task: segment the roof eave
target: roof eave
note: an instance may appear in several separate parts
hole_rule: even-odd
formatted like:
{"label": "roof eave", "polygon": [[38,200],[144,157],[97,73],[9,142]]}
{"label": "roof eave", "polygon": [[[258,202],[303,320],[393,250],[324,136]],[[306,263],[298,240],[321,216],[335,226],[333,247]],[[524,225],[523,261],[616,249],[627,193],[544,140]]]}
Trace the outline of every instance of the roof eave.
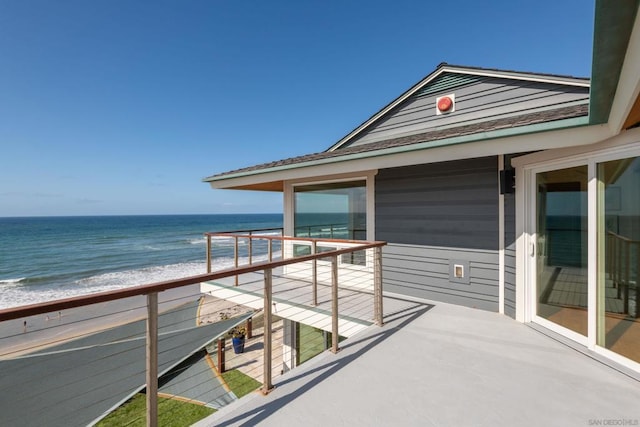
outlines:
{"label": "roof eave", "polygon": [[[210,184],[212,188],[223,189],[255,189],[262,184],[278,183],[287,178],[288,172],[296,171],[307,168],[345,162],[412,152],[483,141],[500,139],[557,130],[564,130],[579,127],[583,127],[589,124],[589,116],[581,116],[572,118],[534,124],[512,128],[501,129],[473,134],[399,146],[332,157],[305,162],[283,165],[267,168],[209,177],[202,180]],[[504,153],[519,151],[516,149],[505,147]],[[488,156],[497,153],[487,153]]]}
{"label": "roof eave", "polygon": [[620,80],[621,72],[627,56],[630,39],[633,30],[640,1],[636,0],[620,0],[614,3],[604,0],[596,0],[595,10],[594,37],[592,68],[592,79],[590,102],[590,124],[600,124],[608,122]]}

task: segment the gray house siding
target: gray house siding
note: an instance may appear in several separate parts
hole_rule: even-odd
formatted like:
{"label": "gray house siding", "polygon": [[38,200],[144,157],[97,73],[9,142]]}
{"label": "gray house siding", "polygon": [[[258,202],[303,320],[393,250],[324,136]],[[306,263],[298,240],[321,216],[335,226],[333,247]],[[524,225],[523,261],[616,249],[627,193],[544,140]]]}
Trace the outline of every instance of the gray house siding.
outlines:
{"label": "gray house siding", "polygon": [[505,229],[504,253],[505,255],[505,271],[504,280],[505,291],[504,296],[505,302],[504,311],[506,315],[515,318],[516,312],[516,246],[515,242],[516,238],[515,231],[515,194],[505,194],[504,199]]}
{"label": "gray house siding", "polygon": [[[495,311],[498,311],[498,202],[497,157],[482,158],[396,168],[380,170],[376,176],[375,195],[376,239],[387,241],[388,245],[383,251],[384,285],[386,291]],[[459,264],[465,266],[465,276],[461,279],[452,277],[452,264]]]}
{"label": "gray house siding", "polygon": [[[455,80],[457,86],[447,83],[446,79],[451,79],[451,74],[444,74],[430,83],[369,128],[363,136],[353,141],[349,146],[356,146],[397,137],[421,133],[425,131],[460,126],[570,105],[588,102],[589,89],[584,87],[570,86],[539,82],[524,81],[501,78],[473,76]],[[451,93],[455,93],[455,113],[436,115],[436,97]]]}

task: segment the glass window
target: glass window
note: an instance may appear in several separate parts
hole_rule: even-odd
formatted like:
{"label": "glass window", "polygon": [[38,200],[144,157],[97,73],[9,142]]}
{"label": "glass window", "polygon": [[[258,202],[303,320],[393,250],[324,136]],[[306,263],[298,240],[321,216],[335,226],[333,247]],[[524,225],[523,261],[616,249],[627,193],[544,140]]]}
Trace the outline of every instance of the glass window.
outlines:
{"label": "glass window", "polygon": [[357,240],[366,240],[366,181],[361,181],[300,186],[295,187],[294,194],[295,205],[294,212],[294,235],[299,237],[326,238]]}
{"label": "glass window", "polygon": [[597,344],[640,363],[640,309],[638,303],[640,299],[639,275],[640,265],[640,157],[598,163],[598,180],[598,294],[597,317],[598,330]]}
{"label": "glass window", "polygon": [[[294,236],[322,239],[366,240],[366,181],[355,181],[298,186],[294,190]],[[365,253],[362,251],[343,255],[341,259],[343,263],[365,265],[366,261]],[[308,245],[294,245],[294,252],[296,256],[308,254],[312,251]],[[321,252],[335,250],[335,247],[319,246],[316,251]]]}

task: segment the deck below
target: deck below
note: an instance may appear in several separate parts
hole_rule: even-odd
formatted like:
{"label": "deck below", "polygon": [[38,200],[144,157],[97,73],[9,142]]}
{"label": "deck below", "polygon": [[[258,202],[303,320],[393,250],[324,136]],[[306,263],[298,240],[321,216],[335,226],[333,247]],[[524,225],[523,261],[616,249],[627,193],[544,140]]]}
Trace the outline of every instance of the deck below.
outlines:
{"label": "deck below", "polygon": [[[277,316],[318,328],[330,332],[332,331],[332,301],[331,286],[325,283],[317,283],[317,304],[313,304],[311,282],[296,278],[291,278],[284,275],[281,269],[275,269],[273,277],[273,314]],[[351,288],[341,284],[338,291],[339,335],[349,337],[361,332],[374,323],[374,302],[372,290]],[[230,277],[213,282],[203,282],[200,289],[202,293],[258,310],[263,308],[264,277],[262,273],[251,273],[240,276],[240,285],[235,285],[234,278]]]}

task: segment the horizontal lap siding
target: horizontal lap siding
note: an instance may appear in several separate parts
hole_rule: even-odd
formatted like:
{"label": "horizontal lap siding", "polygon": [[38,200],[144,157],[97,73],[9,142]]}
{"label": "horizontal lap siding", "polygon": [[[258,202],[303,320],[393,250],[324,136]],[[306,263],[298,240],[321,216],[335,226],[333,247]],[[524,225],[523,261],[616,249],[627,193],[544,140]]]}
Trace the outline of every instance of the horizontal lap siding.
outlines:
{"label": "horizontal lap siding", "polygon": [[[448,249],[435,247],[395,244],[391,243],[383,249],[383,267],[384,287],[385,291],[483,309],[497,312],[498,306],[498,288],[497,284],[498,276],[497,268],[498,258],[497,253],[484,251],[466,251],[462,249]],[[459,259],[470,260],[469,268],[470,284],[453,283],[449,279],[449,261]],[[409,251],[412,255],[407,255],[405,251]]]}
{"label": "horizontal lap siding", "polygon": [[[493,120],[553,108],[588,102],[589,88],[566,86],[548,83],[522,81],[489,77],[484,77],[458,87],[446,89],[420,96],[419,92],[397,107],[382,120],[377,122],[361,137],[350,145],[355,146],[402,136],[420,133],[445,127],[456,127],[489,120]],[[455,113],[440,115],[436,114],[436,97],[451,93],[455,94]]]}
{"label": "horizontal lap siding", "polygon": [[505,253],[505,275],[504,279],[505,285],[505,314],[515,319],[516,309],[515,305],[516,295],[516,269],[515,265],[516,261],[515,237],[515,198],[514,194],[505,194],[504,200],[505,222],[505,239],[504,243]]}
{"label": "horizontal lap siding", "polygon": [[[376,239],[387,241],[389,245],[383,250],[384,286],[387,291],[496,311],[498,302],[498,217],[497,158],[492,157],[380,170],[376,177],[375,194],[376,216]],[[451,261],[464,261],[469,263],[468,283],[460,283],[449,279]]]}

